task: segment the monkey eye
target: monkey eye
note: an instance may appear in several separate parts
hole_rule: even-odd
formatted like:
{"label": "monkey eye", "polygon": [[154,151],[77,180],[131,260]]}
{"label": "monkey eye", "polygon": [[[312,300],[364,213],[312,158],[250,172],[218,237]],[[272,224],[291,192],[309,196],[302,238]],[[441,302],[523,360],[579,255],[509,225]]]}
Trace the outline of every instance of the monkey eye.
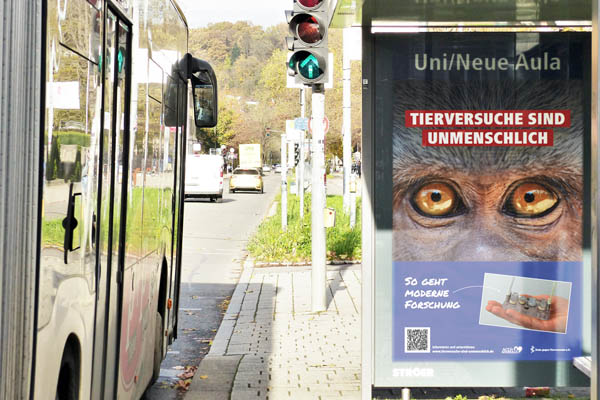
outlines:
{"label": "monkey eye", "polygon": [[427,183],[419,188],[415,193],[412,200],[413,207],[423,215],[433,217],[447,217],[454,216],[464,207],[462,202],[454,189],[449,184],[438,182]]}
{"label": "monkey eye", "polygon": [[504,206],[503,211],[508,214],[517,217],[534,218],[541,217],[550,213],[555,208],[559,201],[557,195],[551,190],[541,184],[529,182],[525,182],[518,185],[509,196]]}

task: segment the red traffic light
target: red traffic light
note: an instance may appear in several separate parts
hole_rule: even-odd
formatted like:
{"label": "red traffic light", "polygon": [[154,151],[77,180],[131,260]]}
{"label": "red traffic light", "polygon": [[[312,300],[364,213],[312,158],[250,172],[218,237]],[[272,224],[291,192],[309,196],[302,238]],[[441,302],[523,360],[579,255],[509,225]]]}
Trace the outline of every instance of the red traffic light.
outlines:
{"label": "red traffic light", "polygon": [[297,3],[302,7],[308,10],[313,10],[319,7],[323,2],[323,0],[297,0]]}
{"label": "red traffic light", "polygon": [[319,16],[301,12],[293,16],[289,23],[290,33],[297,39],[304,43],[303,44],[311,47],[319,45],[325,38],[327,28]]}
{"label": "red traffic light", "polygon": [[320,26],[317,20],[312,16],[305,13],[299,21],[296,27],[297,34],[299,39],[308,44],[315,44],[319,42],[323,39],[323,35],[321,31]]}

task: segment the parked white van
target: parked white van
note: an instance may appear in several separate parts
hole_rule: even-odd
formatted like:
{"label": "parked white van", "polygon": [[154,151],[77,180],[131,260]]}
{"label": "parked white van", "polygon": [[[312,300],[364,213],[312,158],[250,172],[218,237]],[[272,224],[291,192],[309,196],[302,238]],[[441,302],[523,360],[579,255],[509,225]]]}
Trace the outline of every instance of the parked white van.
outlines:
{"label": "parked white van", "polygon": [[218,155],[196,154],[188,154],[186,163],[185,180],[185,198],[208,198],[212,201],[218,201],[222,199],[223,191],[223,172],[224,160],[222,156]]}

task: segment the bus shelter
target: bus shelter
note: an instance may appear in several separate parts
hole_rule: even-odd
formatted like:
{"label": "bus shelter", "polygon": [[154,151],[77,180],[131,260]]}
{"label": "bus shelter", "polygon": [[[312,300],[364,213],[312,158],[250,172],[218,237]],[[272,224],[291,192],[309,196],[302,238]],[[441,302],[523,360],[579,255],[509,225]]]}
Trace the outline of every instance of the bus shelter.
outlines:
{"label": "bus shelter", "polygon": [[363,318],[363,398],[370,398],[372,387],[464,387],[591,386],[591,398],[597,398],[597,319],[598,257],[597,214],[598,145],[597,3],[586,0],[529,1],[509,0],[484,1],[392,0],[336,1],[332,27],[362,26],[363,46]]}

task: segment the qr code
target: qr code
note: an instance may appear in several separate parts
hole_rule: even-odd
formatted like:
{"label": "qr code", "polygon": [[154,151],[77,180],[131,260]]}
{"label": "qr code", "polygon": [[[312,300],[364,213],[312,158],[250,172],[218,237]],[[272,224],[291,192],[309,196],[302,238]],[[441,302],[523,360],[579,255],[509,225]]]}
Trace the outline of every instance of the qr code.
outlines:
{"label": "qr code", "polygon": [[430,327],[405,327],[405,353],[430,353]]}

